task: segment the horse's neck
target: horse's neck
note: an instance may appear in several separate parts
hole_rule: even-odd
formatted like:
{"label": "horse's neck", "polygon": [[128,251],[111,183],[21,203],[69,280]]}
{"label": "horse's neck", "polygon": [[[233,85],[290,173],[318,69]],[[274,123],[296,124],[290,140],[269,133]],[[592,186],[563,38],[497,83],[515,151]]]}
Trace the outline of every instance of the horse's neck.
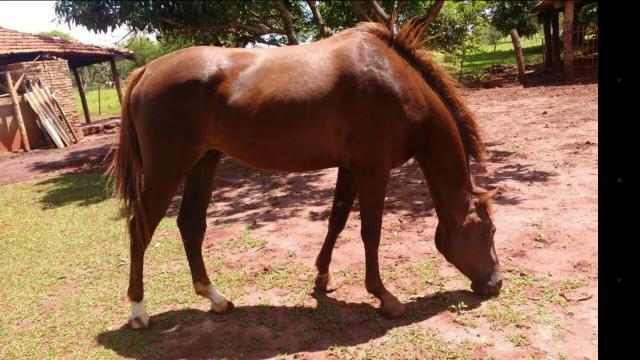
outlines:
{"label": "horse's neck", "polygon": [[426,138],[424,144],[424,151],[416,155],[416,159],[421,167],[428,181],[429,186],[439,220],[448,227],[458,224],[465,219],[471,200],[471,183],[468,165],[462,144],[454,124],[446,122],[439,122],[426,132]]}

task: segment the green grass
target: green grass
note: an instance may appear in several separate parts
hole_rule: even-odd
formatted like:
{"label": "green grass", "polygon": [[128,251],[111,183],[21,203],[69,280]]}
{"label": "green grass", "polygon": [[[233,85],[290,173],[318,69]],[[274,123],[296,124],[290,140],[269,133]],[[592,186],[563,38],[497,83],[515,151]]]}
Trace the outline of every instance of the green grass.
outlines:
{"label": "green grass", "polygon": [[[105,178],[98,173],[66,176],[0,187],[0,306],[3,310],[0,320],[0,358],[114,358],[117,354],[95,342],[101,334],[120,328],[127,317],[128,309],[126,294],[128,279],[129,247],[123,222],[118,214],[116,201],[107,197]],[[169,236],[156,236],[145,257],[145,285],[147,309],[150,314],[157,314],[173,304],[181,308],[207,305],[202,299],[194,295],[183,246],[177,234],[175,220],[167,218],[159,224],[158,232]],[[233,299],[240,294],[244,273],[242,269],[232,271],[221,258],[208,256],[206,261],[208,266],[217,270],[210,274],[220,290]],[[121,332],[109,340],[148,354],[155,348],[148,345],[152,335],[130,332]]]}
{"label": "green grass", "polygon": [[[85,93],[90,114],[92,119],[107,116],[120,115],[120,105],[116,90],[115,88],[100,89],[100,103],[98,100],[98,90],[86,90]],[[83,110],[81,101],[78,90],[75,88],[73,94],[78,113],[82,115]]]}
{"label": "green grass", "polygon": [[[493,57],[495,65],[516,66],[516,61],[510,37],[506,37],[499,41],[496,47],[495,58],[493,52],[493,45],[485,44],[481,45],[479,50],[465,56],[463,67],[463,73],[467,73],[476,70],[481,70],[491,66]],[[521,43],[525,64],[530,64],[541,63],[543,60],[543,52],[541,39],[541,35],[536,35],[530,38],[521,38]],[[446,56],[441,53],[435,53],[434,57],[445,65],[448,71],[454,76],[458,76],[460,67],[460,61],[450,62],[446,62]]]}
{"label": "green grass", "polygon": [[[542,63],[543,52],[541,39],[538,35],[530,38],[521,38],[521,43],[525,64]],[[463,70],[471,70],[475,68],[485,68],[491,66],[493,54],[493,45],[482,45],[480,51],[465,57],[465,62],[463,66]],[[498,43],[496,47],[495,60],[496,65],[515,65],[516,61],[513,48],[513,44],[509,38],[505,38]]]}

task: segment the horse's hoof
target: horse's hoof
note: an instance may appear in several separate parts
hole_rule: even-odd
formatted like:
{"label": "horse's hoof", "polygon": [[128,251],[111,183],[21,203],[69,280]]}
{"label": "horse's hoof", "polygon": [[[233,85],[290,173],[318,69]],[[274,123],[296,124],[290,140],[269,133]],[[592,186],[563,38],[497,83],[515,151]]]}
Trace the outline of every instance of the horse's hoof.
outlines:
{"label": "horse's hoof", "polygon": [[218,314],[224,314],[229,313],[235,308],[234,304],[231,301],[227,300],[224,303],[216,305],[212,304],[211,310],[215,313]]}
{"label": "horse's hoof", "polygon": [[403,317],[405,313],[406,306],[396,299],[390,301],[382,302],[381,307],[381,313],[385,316],[392,319],[397,318]]}
{"label": "horse's hoof", "polygon": [[149,324],[149,317],[145,310],[144,301],[138,302],[131,302],[131,311],[130,315],[128,319],[128,323],[132,329],[139,329],[146,328]]}
{"label": "horse's hoof", "polygon": [[330,293],[336,290],[340,287],[340,284],[334,281],[330,274],[323,275],[316,275],[314,290],[321,291],[321,292]]}
{"label": "horse's hoof", "polygon": [[147,318],[135,317],[137,318],[130,319],[128,320],[128,324],[132,329],[137,330],[147,328],[149,324],[149,320],[147,316]]}

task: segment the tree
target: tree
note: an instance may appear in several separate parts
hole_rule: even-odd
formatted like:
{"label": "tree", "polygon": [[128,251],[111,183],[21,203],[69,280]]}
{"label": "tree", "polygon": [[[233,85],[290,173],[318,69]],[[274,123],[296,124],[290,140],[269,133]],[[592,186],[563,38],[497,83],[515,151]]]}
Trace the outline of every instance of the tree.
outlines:
{"label": "tree", "polygon": [[274,45],[297,43],[296,29],[304,31],[309,27],[310,23],[304,13],[302,3],[298,1],[280,0],[273,2],[228,0],[222,1],[83,1],[61,0],[56,2],[55,10],[58,18],[68,23],[84,26],[93,31],[105,32],[122,26],[126,26],[136,32],[156,32],[164,39],[178,38],[185,41],[202,45],[235,46],[240,47],[252,43],[260,43]]}
{"label": "tree", "polygon": [[[125,26],[136,32],[154,32],[161,43],[166,42],[237,47],[242,47],[252,44],[283,45],[315,40],[328,36],[342,29],[354,26],[357,22],[365,20],[389,21],[391,10],[398,1],[347,1],[329,0],[321,1],[307,0],[244,1],[236,0],[214,1],[145,1],[135,2],[58,0],[55,8],[58,19],[67,23],[84,26],[93,31],[104,32]],[[424,0],[420,1],[404,1],[399,9],[397,22],[401,23],[414,16],[428,14],[435,4],[442,6],[442,1]],[[447,2],[444,8],[458,6]],[[459,19],[447,18],[449,22],[455,22]],[[450,38],[449,34],[445,34],[442,39]],[[472,0],[464,4],[474,4]]]}
{"label": "tree", "polygon": [[487,14],[491,24],[504,35],[509,35],[511,29],[516,29],[519,35],[527,37],[535,34],[539,32],[539,25],[537,17],[532,14],[532,10],[539,1],[537,0],[523,0],[511,1],[491,0],[488,5]]}

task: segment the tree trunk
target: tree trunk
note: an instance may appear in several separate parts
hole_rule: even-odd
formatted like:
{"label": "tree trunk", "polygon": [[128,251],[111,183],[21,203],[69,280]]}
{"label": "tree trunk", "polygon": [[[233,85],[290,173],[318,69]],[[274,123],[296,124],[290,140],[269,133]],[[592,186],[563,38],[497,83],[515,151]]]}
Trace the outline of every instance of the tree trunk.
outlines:
{"label": "tree trunk", "polygon": [[289,12],[286,8],[282,0],[277,0],[275,4],[278,10],[284,21],[284,25],[286,34],[288,39],[288,45],[298,45],[298,42],[296,38],[292,20]]}
{"label": "tree trunk", "polygon": [[463,67],[465,56],[465,51],[463,50],[461,58],[460,70],[458,78],[459,83],[460,82],[462,78],[463,71]]}
{"label": "tree trunk", "polygon": [[495,65],[495,57],[497,45],[497,41],[495,44],[494,42],[494,47],[492,57],[492,62],[491,69],[492,67],[492,70]]}
{"label": "tree trunk", "polygon": [[331,37],[332,33],[331,29],[326,25],[318,8],[315,0],[307,0],[307,4],[308,4],[311,10],[313,17],[314,21],[319,29],[322,37],[324,38]]}
{"label": "tree trunk", "polygon": [[573,55],[573,28],[574,6],[574,1],[566,1],[564,11],[563,31],[564,49],[564,60],[563,58],[564,66],[564,72],[567,79],[571,80],[574,78]]}
{"label": "tree trunk", "polygon": [[522,82],[524,78],[525,72],[525,68],[520,39],[516,29],[512,29],[510,33],[512,39],[518,70],[520,81]]}

